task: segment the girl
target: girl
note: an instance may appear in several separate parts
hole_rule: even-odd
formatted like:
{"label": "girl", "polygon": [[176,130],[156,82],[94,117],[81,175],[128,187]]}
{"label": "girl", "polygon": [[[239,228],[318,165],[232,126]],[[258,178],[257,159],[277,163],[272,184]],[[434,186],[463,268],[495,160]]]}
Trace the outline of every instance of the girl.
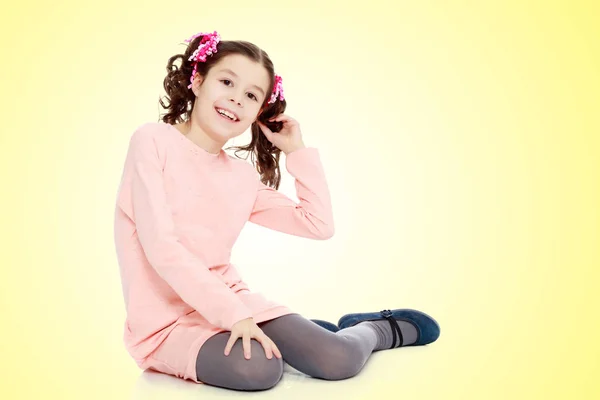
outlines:
{"label": "girl", "polygon": [[[361,370],[372,352],[389,348],[429,344],[439,337],[439,326],[430,316],[415,310],[398,310],[344,315],[337,325],[323,321],[305,319],[285,306],[250,291],[229,259],[232,247],[245,223],[249,221],[285,233],[320,240],[332,237],[334,229],[329,191],[318,151],[304,145],[298,122],[284,113],[286,106],[281,77],[277,76],[267,53],[250,43],[242,41],[221,41],[218,32],[193,35],[185,52],[169,58],[164,86],[167,102],[159,102],[166,111],[160,122],[142,124],[131,137],[118,192],[115,216],[115,241],[127,314],[124,326],[124,340],[127,350],[141,369],[150,369],[193,381],[236,390],[263,390],[273,387],[282,377],[284,360],[297,370],[316,378],[338,380],[354,376]],[[228,140],[245,132],[250,126],[252,134],[251,143],[236,149],[248,151],[256,161],[256,168],[246,161],[229,155],[222,149]],[[286,156],[286,168],[294,178],[299,204],[277,191],[280,180],[279,158],[282,151]]]}

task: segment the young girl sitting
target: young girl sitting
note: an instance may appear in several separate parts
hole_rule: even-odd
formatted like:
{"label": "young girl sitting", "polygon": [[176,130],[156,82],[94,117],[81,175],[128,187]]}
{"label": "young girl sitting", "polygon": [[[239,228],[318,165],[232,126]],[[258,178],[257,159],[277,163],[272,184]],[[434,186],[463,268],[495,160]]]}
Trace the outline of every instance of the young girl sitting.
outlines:
{"label": "young girl sitting", "polygon": [[[417,310],[403,309],[343,315],[337,325],[323,321],[311,321],[249,289],[230,260],[231,249],[247,221],[285,233],[320,240],[332,238],[334,227],[329,190],[318,150],[304,145],[298,122],[284,113],[286,106],[281,77],[275,74],[273,65],[267,53],[250,43],[242,41],[221,41],[218,32],[193,35],[185,52],[169,58],[164,85],[167,96],[160,104],[166,111],[161,121],[142,124],[131,136],[118,193],[115,214],[115,241],[127,314],[124,326],[124,342],[129,353],[141,369],[150,369],[193,381],[236,390],[263,390],[273,387],[282,377],[284,360],[294,368],[313,377],[328,380],[346,379],[357,374],[374,351],[405,346],[425,345],[437,340],[440,330],[434,319]],[[231,139],[244,133],[250,126],[252,135],[251,143],[236,149],[248,151],[257,165],[226,154],[222,147]],[[294,179],[299,204],[277,191],[280,181],[279,157],[282,151],[286,155],[285,166]]]}

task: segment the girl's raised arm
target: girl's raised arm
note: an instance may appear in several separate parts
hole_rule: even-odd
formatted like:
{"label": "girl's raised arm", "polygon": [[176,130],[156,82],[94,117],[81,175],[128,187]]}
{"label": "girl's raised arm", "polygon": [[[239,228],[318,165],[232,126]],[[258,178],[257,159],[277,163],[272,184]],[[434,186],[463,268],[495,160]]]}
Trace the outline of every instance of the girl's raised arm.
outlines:
{"label": "girl's raised arm", "polygon": [[289,153],[286,157],[286,167],[288,171],[295,179],[295,186],[299,204],[282,193],[264,184],[259,179],[255,203],[249,221],[268,228],[285,233],[307,238],[322,240],[328,239],[334,235],[334,225],[330,195],[324,172],[317,148],[305,147]]}

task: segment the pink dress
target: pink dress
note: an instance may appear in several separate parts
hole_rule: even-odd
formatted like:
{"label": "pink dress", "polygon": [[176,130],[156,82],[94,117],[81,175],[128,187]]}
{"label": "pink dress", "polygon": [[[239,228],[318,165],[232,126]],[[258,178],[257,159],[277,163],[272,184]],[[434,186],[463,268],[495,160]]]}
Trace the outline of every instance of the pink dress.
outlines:
{"label": "pink dress", "polygon": [[294,178],[298,203],[262,183],[256,170],[248,161],[238,159],[222,151],[217,155],[210,154],[192,142],[170,124],[159,122],[143,124],[132,134],[117,197],[114,226],[114,236],[127,316],[124,325],[124,342],[128,352],[141,369],[151,369],[200,383],[196,376],[196,356],[203,343],[217,333],[227,331],[238,321],[252,316],[257,323],[292,313],[289,308],[250,291],[230,261],[231,249],[247,221],[289,234],[321,240],[330,238],[334,231],[330,196],[318,151],[313,148],[298,149],[286,156],[286,168]]}

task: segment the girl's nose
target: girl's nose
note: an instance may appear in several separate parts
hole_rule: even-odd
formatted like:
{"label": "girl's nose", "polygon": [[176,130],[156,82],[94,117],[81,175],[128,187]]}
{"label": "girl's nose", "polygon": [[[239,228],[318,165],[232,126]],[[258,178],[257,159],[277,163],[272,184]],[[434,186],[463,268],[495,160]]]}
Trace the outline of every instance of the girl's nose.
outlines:
{"label": "girl's nose", "polygon": [[242,106],[242,102],[241,100],[237,100],[240,98],[236,96],[231,98],[230,97],[230,101],[232,101],[236,103],[240,106]]}

